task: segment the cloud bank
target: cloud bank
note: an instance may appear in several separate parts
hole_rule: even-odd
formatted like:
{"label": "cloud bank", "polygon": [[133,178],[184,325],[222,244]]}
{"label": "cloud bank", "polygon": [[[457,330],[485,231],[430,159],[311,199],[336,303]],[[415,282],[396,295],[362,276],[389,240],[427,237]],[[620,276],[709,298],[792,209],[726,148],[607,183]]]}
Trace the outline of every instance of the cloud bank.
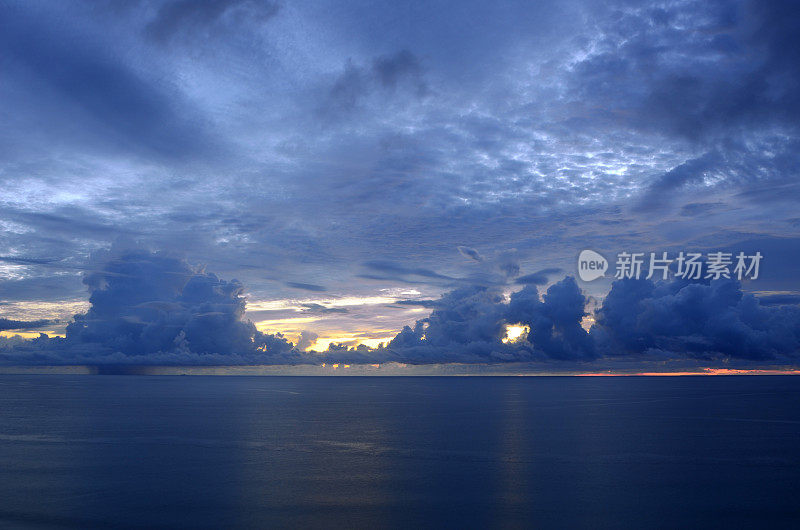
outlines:
{"label": "cloud bank", "polygon": [[800,361],[800,305],[763,305],[754,295],[742,292],[740,283],[735,280],[722,279],[708,283],[691,283],[680,280],[656,283],[646,280],[627,279],[615,282],[596,315],[596,323],[591,333],[599,349],[607,356],[635,355],[654,350],[662,351],[669,355],[683,355],[696,358],[713,359],[735,358],[760,361],[773,361],[784,360],[794,362]]}
{"label": "cloud bank", "polygon": [[[43,335],[29,343],[5,345],[5,361],[73,361],[90,363],[125,362],[151,362],[217,364],[229,357],[234,364],[245,362],[274,362],[278,358],[283,362],[291,362],[290,355],[294,345],[279,334],[272,335],[259,332],[251,321],[244,319],[245,303],[242,284],[235,280],[226,281],[201,268],[191,266],[183,260],[165,254],[138,250],[124,252],[106,262],[100,269],[85,273],[83,280],[89,291],[90,308],[87,313],[78,315],[66,326],[66,338],[49,338]],[[12,323],[15,328],[20,328],[24,323]],[[15,353],[24,355],[15,360]]]}
{"label": "cloud bank", "polygon": [[[588,360],[595,357],[594,347],[587,332],[581,326],[586,300],[572,277],[568,277],[548,288],[541,301],[538,290],[534,285],[529,285],[505,299],[500,290],[481,286],[462,287],[446,294],[437,302],[431,315],[416,322],[413,327],[406,326],[388,345],[388,349],[400,352],[405,356],[418,361],[435,362],[529,361],[550,359],[567,360]],[[528,340],[502,342],[506,335],[506,325],[517,325],[529,328]]]}
{"label": "cloud bank", "polygon": [[19,330],[34,329],[51,323],[50,320],[23,321],[4,318],[0,318],[0,331],[13,330]]}
{"label": "cloud bank", "polygon": [[[388,344],[377,348],[331,343],[326,352],[307,351],[318,335],[305,330],[297,347],[280,334],[261,333],[245,316],[246,303],[241,282],[221,279],[214,274],[167,254],[137,250],[118,253],[96,270],[85,273],[83,280],[89,291],[90,310],[75,316],[66,328],[66,338],[0,339],[0,358],[6,364],[143,364],[192,365],[290,364],[331,362],[480,363],[526,362],[583,364],[601,360],[657,358],[706,360],[716,363],[731,359],[767,363],[795,363],[800,361],[800,306],[793,304],[760,303],[756,296],[742,292],[739,281],[723,279],[710,282],[618,280],[593,314],[587,312],[588,300],[570,275],[550,285],[542,294],[533,282],[508,295],[497,285],[462,285],[423,305],[433,311],[412,326],[405,326]],[[31,328],[41,323],[0,320],[4,329]],[[587,316],[595,322],[587,332]]]}

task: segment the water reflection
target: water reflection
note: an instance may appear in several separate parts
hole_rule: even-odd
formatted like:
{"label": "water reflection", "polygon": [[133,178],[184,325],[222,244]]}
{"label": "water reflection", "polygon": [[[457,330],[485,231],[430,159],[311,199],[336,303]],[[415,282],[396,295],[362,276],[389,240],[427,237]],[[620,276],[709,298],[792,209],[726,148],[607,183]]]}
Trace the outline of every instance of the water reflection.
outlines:
{"label": "water reflection", "polygon": [[784,378],[436,378],[143,377],[109,376],[4,376],[0,380],[0,522],[12,526],[87,528],[101,526],[222,528],[251,527],[594,527],[607,525],[662,526],[781,523],[800,515],[796,506],[800,427],[800,378]]}

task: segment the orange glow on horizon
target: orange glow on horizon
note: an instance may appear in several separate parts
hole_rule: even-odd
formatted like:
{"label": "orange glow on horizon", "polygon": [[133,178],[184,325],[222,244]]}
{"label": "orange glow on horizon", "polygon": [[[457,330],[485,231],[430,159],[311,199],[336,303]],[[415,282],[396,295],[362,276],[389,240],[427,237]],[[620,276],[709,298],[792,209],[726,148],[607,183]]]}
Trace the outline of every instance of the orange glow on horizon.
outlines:
{"label": "orange glow on horizon", "polygon": [[[376,348],[381,344],[387,344],[395,337],[396,333],[389,330],[377,330],[369,332],[348,332],[344,331],[336,332],[330,332],[324,336],[318,337],[315,342],[306,348],[306,351],[310,351],[325,352],[332,343],[345,344],[352,348],[362,344],[372,348]],[[373,335],[372,337],[367,335]]]}
{"label": "orange glow on horizon", "polygon": [[702,368],[701,371],[652,372],[621,373],[605,372],[593,372],[574,374],[579,377],[613,377],[636,376],[697,376],[720,375],[800,375],[800,369],[783,370],[775,369],[741,369],[719,368]]}

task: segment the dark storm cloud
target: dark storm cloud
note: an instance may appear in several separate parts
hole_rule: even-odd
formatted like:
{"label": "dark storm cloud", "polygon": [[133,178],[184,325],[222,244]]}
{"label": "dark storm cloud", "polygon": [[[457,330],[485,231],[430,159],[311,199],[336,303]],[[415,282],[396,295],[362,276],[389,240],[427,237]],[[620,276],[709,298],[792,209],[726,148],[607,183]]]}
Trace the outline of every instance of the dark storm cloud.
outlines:
{"label": "dark storm cloud", "polygon": [[244,318],[245,302],[242,285],[237,280],[225,281],[203,269],[190,266],[186,262],[163,253],[134,250],[113,255],[102,267],[85,274],[83,281],[89,290],[91,307],[87,313],[76,315],[66,329],[66,339],[42,337],[8,354],[6,361],[15,359],[14,353],[23,354],[33,352],[52,361],[93,363],[128,362],[149,364],[154,358],[170,364],[221,364],[227,356],[234,365],[244,362],[275,362],[278,357],[284,362],[291,362],[293,345],[279,334],[270,335],[259,332],[252,323]]}
{"label": "dark storm cloud", "polygon": [[[800,308],[795,295],[754,296],[743,292],[738,280],[722,280],[703,283],[678,280],[654,283],[648,280],[617,280],[594,315],[596,322],[588,334],[581,325],[589,303],[570,276],[549,288],[541,299],[535,286],[530,285],[512,294],[507,302],[498,291],[478,286],[458,288],[436,301],[432,315],[404,328],[387,346],[397,359],[415,362],[533,360],[590,361],[598,358],[619,359],[637,359],[656,352],[664,359],[694,359],[716,361],[729,358],[765,362],[796,362],[800,356]],[[507,324],[522,324],[531,328],[527,339],[519,342],[502,343]]]}
{"label": "dark storm cloud", "polygon": [[251,351],[255,346],[254,338],[259,334],[253,325],[243,319],[245,303],[241,295],[243,288],[237,281],[226,282],[209,273],[191,268],[183,261],[165,256],[141,252],[131,252],[112,260],[101,270],[87,274],[83,281],[89,287],[91,308],[87,314],[79,316],[67,328],[67,341],[96,342],[123,353],[133,355],[181,348],[198,353],[227,353]]}
{"label": "dark storm cloud", "polygon": [[[530,285],[512,295],[507,302],[500,292],[494,289],[478,286],[462,287],[442,296],[430,316],[416,322],[413,328],[406,326],[386,347],[401,357],[430,362],[463,361],[517,361],[541,359],[586,360],[595,357],[593,345],[587,333],[581,326],[586,301],[571,276],[551,286],[541,301],[536,286]],[[507,324],[521,324],[530,328],[528,339],[513,343],[503,343]]]}
{"label": "dark storm cloud", "polygon": [[[165,254],[140,251],[117,253],[103,266],[85,275],[84,282],[91,292],[89,312],[75,316],[64,339],[44,336],[28,341],[18,338],[0,339],[0,358],[10,364],[286,364],[332,362],[372,363],[393,361],[410,363],[485,362],[579,362],[649,359],[655,353],[660,359],[690,359],[716,361],[730,358],[756,362],[796,362],[800,353],[800,307],[795,296],[757,298],[743,292],[735,279],[696,284],[679,280],[654,283],[647,280],[617,280],[594,315],[596,322],[588,334],[582,325],[590,301],[570,276],[550,286],[542,296],[532,283],[506,297],[498,287],[466,285],[444,294],[439,300],[401,301],[397,305],[413,304],[432,308],[430,315],[401,330],[385,347],[371,348],[351,342],[331,345],[325,352],[304,352],[319,336],[311,330],[304,330],[297,349],[281,335],[261,334],[244,315],[243,287],[238,281],[224,281],[213,274]],[[1,329],[30,329],[46,325],[49,321],[25,322],[0,319]],[[529,332],[516,340],[506,340],[507,326],[524,326]],[[330,309],[317,304],[304,304],[305,311],[327,313]]]}
{"label": "dark storm cloud", "polygon": [[797,359],[800,352],[800,306],[764,306],[754,295],[743,293],[737,280],[715,280],[708,284],[679,281],[653,283],[648,280],[625,279],[615,282],[596,315],[596,323],[590,332],[600,350],[607,356],[637,354],[652,350],[659,350],[685,356],[711,359],[728,357],[756,360]]}

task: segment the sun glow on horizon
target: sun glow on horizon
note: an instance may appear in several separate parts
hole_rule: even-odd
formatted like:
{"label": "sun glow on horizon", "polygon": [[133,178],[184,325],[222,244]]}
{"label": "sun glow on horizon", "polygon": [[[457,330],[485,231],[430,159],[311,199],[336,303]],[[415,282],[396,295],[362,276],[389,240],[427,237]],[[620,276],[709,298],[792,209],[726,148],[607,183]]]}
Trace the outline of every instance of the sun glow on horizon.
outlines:
{"label": "sun glow on horizon", "polygon": [[350,347],[355,347],[362,344],[372,348],[377,348],[382,344],[386,344],[393,339],[396,334],[389,331],[382,330],[376,333],[387,333],[376,337],[372,336],[365,336],[365,333],[352,333],[342,332],[331,335],[332,336],[318,337],[307,349],[307,351],[313,350],[318,352],[327,350],[330,345],[334,343],[339,344],[344,344]]}
{"label": "sun glow on horizon", "polygon": [[706,376],[749,375],[800,375],[800,370],[796,369],[742,369],[705,367],[695,371],[633,372],[592,372],[573,374],[579,377],[616,377],[639,376]]}
{"label": "sun glow on horizon", "polygon": [[530,331],[530,327],[521,323],[517,324],[512,324],[506,325],[505,336],[501,339],[503,343],[514,343],[526,340]]}

